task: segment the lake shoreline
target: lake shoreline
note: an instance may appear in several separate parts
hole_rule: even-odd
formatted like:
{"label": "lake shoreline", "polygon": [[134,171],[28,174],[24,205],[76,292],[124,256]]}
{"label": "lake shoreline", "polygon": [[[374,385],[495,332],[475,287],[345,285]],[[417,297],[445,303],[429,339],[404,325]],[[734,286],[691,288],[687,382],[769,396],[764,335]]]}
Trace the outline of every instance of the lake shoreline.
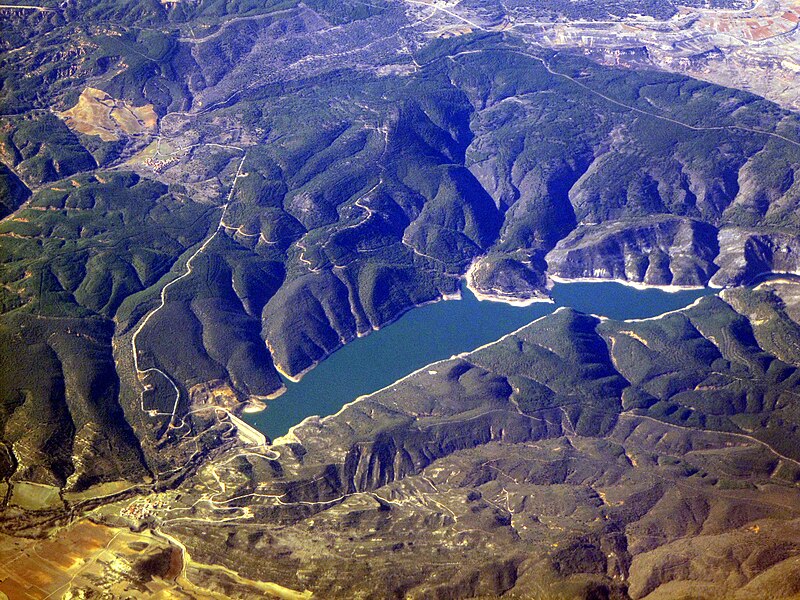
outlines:
{"label": "lake shoreline", "polygon": [[651,287],[642,289],[617,282],[555,282],[551,290],[552,298],[550,302],[537,302],[522,306],[496,301],[484,301],[472,292],[463,280],[460,295],[449,295],[447,299],[460,298],[460,302],[428,302],[414,310],[409,309],[392,321],[393,327],[384,326],[364,337],[355,337],[306,372],[301,383],[286,383],[286,392],[277,400],[267,402],[265,411],[243,413],[242,418],[271,438],[278,439],[286,436],[292,428],[309,419],[323,419],[358,399],[390,386],[407,376],[431,365],[490,344],[537,319],[567,306],[602,319],[607,316],[622,321],[627,318],[650,318],[686,307],[698,298],[716,292],[710,288],[666,291]]}

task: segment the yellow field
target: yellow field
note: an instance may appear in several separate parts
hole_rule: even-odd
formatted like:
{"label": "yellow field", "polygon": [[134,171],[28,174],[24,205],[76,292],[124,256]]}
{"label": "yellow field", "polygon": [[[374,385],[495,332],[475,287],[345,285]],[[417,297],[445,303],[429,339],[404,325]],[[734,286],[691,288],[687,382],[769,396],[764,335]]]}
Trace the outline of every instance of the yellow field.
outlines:
{"label": "yellow field", "polygon": [[37,510],[58,505],[61,501],[59,497],[59,488],[52,486],[45,485],[27,482],[14,483],[13,494],[11,500],[11,504],[30,510]]}
{"label": "yellow field", "polygon": [[165,575],[142,582],[131,565],[169,547],[166,542],[147,533],[137,533],[124,529],[111,528],[88,521],[82,521],[59,532],[55,538],[48,540],[29,540],[0,536],[0,599],[4,596],[17,600],[42,600],[46,598],[70,597],[80,590],[101,590],[113,597],[189,598],[177,588],[174,580],[180,570],[180,552],[173,548],[173,564]]}
{"label": "yellow field", "polygon": [[81,94],[76,105],[66,111],[57,114],[62,118],[71,129],[80,133],[99,136],[103,141],[115,141],[120,139],[121,134],[132,135],[154,131],[157,125],[158,118],[151,103],[137,108],[121,100],[115,99],[105,92],[88,86]]}
{"label": "yellow field", "polygon": [[[123,528],[107,526],[84,520],[57,531],[52,539],[28,539],[0,534],[0,600],[50,600],[83,598],[86,594],[112,598],[145,598],[157,600],[222,600],[230,597],[223,592],[229,585],[248,592],[252,597],[275,598],[283,600],[308,600],[312,594],[308,591],[296,591],[275,583],[250,580],[225,567],[192,562],[181,542],[166,534],[155,535],[149,530],[139,533]],[[144,563],[152,563],[157,558],[159,565],[155,570],[141,568]],[[206,582],[210,587],[199,585],[191,580]]]}

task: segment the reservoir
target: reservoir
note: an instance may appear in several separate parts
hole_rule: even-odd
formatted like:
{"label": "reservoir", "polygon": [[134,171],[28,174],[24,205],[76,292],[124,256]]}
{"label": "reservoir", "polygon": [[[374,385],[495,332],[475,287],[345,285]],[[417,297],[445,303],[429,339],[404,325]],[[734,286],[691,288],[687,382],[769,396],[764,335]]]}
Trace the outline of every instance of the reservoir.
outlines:
{"label": "reservoir", "polygon": [[311,415],[324,416],[335,413],[344,405],[362,395],[377,391],[429,363],[471,350],[493,341],[563,306],[615,319],[648,318],[687,306],[698,298],[716,292],[708,288],[669,292],[655,288],[639,289],[614,282],[557,282],[551,292],[554,302],[539,302],[522,307],[497,302],[479,301],[465,288],[461,300],[437,302],[413,309],[389,326],[346,344],[305,375],[299,383],[284,381],[288,391],[277,399],[269,401],[265,411],[243,415],[244,420],[272,438],[285,434],[289,429]]}

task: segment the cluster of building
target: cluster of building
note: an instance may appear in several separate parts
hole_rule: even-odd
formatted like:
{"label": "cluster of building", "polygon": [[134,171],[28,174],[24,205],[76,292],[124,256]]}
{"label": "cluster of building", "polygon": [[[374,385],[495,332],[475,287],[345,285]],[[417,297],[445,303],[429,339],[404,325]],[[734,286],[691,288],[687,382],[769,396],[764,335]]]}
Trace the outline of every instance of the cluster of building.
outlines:
{"label": "cluster of building", "polygon": [[150,168],[155,172],[160,174],[165,170],[174,164],[178,162],[178,157],[171,157],[164,160],[149,157],[143,161],[146,166]]}
{"label": "cluster of building", "polygon": [[137,499],[120,511],[120,515],[125,518],[135,521],[142,521],[155,515],[156,511],[167,507],[167,501],[162,497],[150,497]]}

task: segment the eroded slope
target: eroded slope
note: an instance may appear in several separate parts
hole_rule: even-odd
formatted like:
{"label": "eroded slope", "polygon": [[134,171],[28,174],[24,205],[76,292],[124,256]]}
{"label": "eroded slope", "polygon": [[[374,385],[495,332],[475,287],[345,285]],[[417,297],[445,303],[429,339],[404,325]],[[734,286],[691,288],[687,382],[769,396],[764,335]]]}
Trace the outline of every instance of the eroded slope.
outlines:
{"label": "eroded slope", "polygon": [[[322,420],[310,418],[272,446],[233,449],[204,465],[192,483],[181,487],[165,509],[150,512],[146,522],[182,541],[195,564],[224,564],[245,578],[274,582],[293,590],[307,589],[322,597],[487,597],[654,598],[696,595],[707,598],[793,597],[800,582],[793,567],[798,555],[800,457],[797,444],[798,336],[796,284],[774,285],[700,300],[695,306],[660,318],[631,322],[603,321],[565,308],[477,351],[434,364]],[[194,571],[195,583],[220,585],[219,576],[200,568]],[[248,588],[227,579],[224,588],[232,597],[246,597]],[[120,503],[101,511],[108,523],[119,523]]]}

